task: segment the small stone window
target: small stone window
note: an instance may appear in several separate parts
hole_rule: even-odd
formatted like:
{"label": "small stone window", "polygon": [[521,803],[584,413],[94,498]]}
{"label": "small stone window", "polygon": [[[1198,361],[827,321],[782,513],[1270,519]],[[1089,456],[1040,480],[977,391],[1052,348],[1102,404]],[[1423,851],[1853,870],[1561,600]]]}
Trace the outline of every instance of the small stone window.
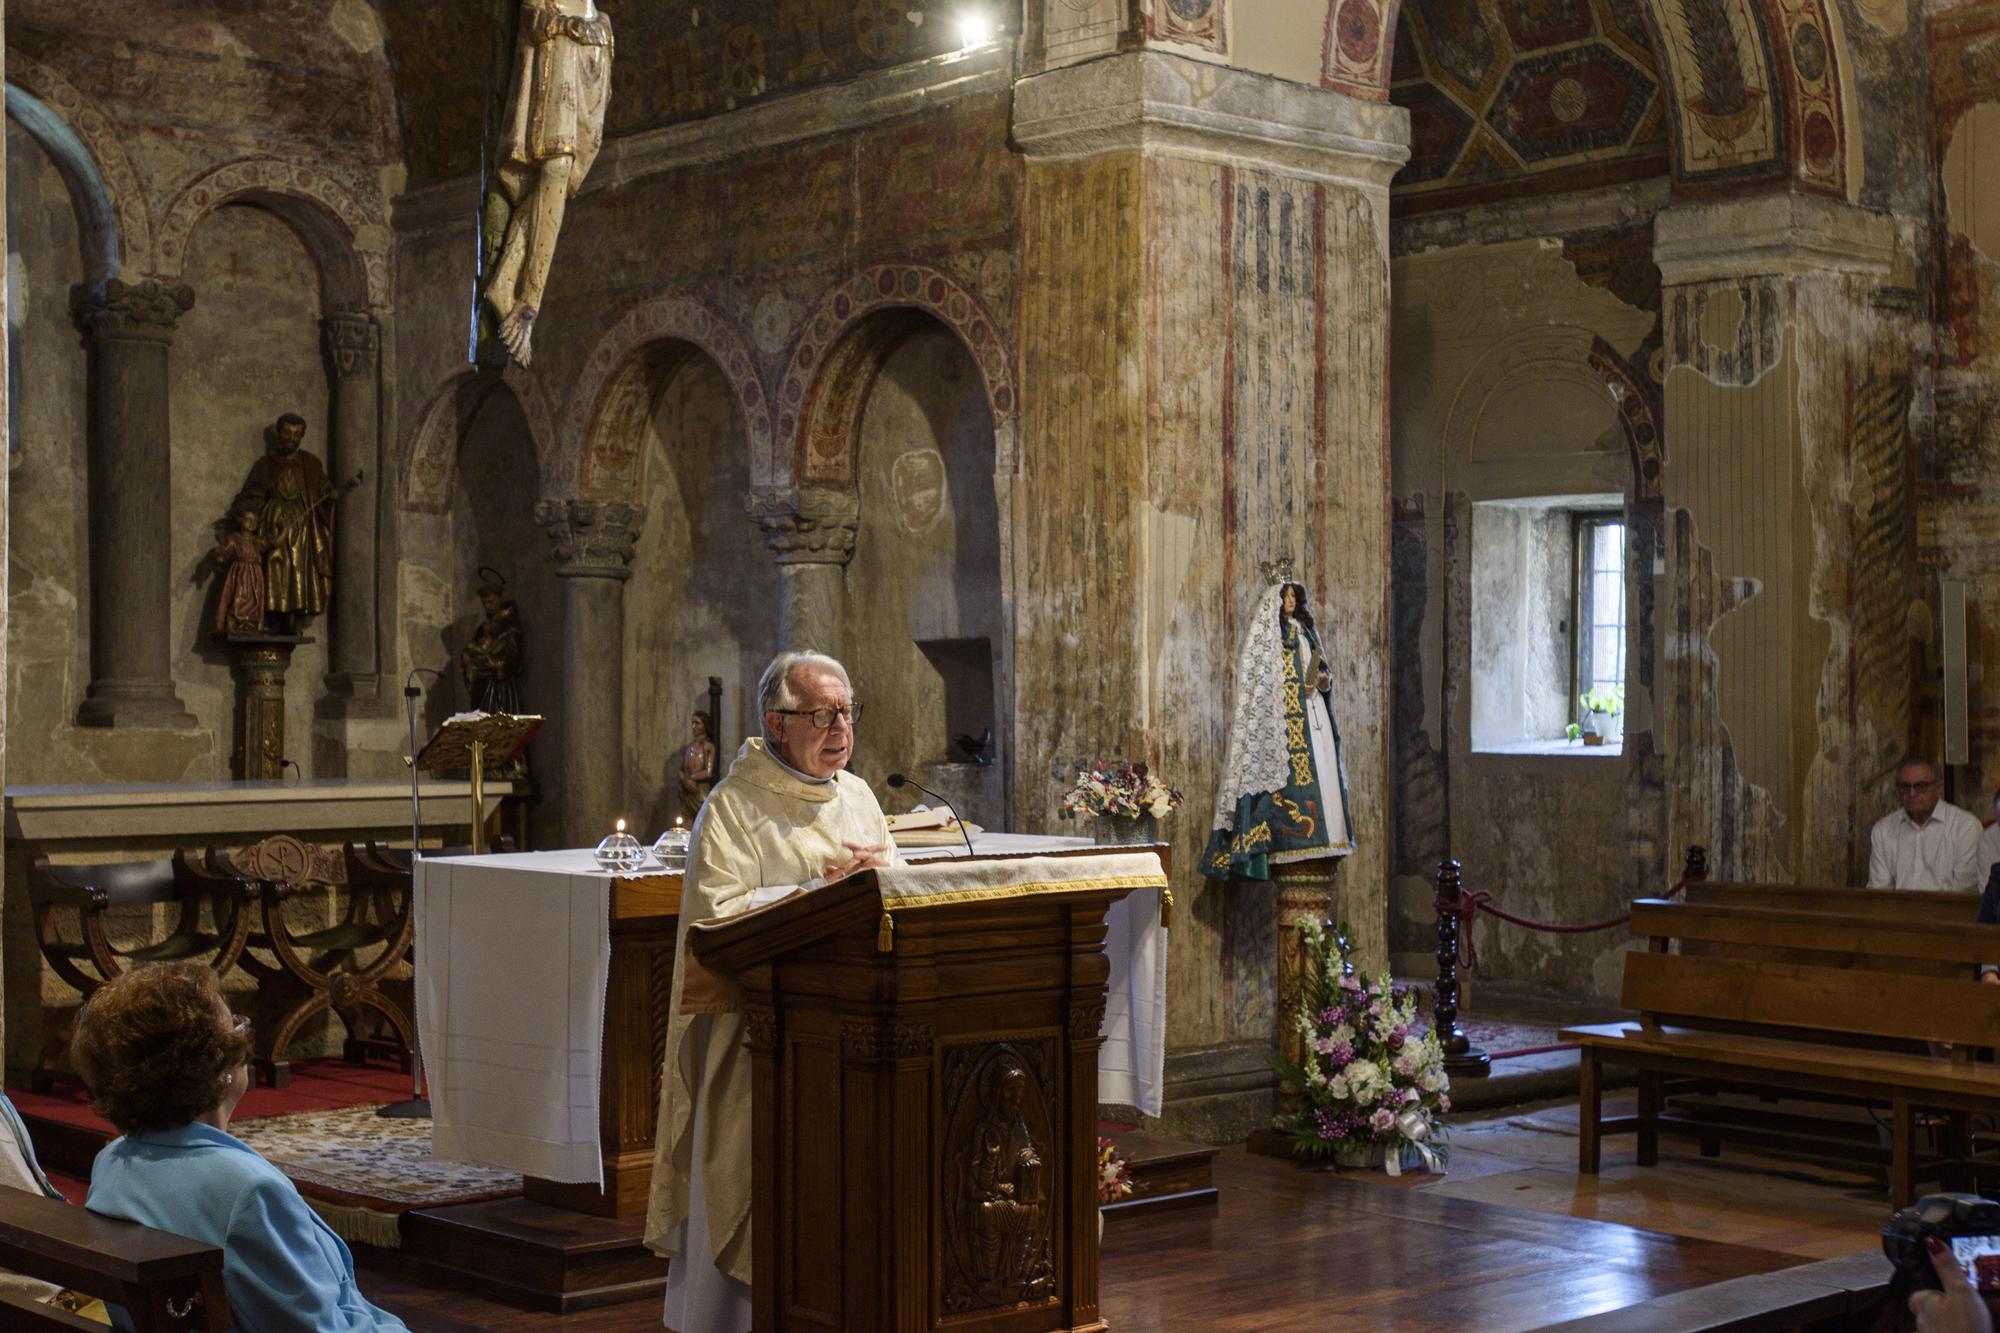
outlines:
{"label": "small stone window", "polygon": [[1572,621],[1577,626],[1574,678],[1579,711],[1584,710],[1583,700],[1615,700],[1619,706],[1617,717],[1622,719],[1626,650],[1625,524],[1621,513],[1577,514],[1575,518],[1576,577]]}
{"label": "small stone window", "polygon": [[[1625,525],[1620,495],[1595,494],[1483,501],[1473,504],[1469,582],[1470,733],[1474,752],[1602,757],[1620,752],[1626,658]],[[1586,696],[1619,703],[1617,714],[1591,716],[1580,701]],[[1603,735],[1604,744],[1585,745],[1567,733],[1572,723]]]}

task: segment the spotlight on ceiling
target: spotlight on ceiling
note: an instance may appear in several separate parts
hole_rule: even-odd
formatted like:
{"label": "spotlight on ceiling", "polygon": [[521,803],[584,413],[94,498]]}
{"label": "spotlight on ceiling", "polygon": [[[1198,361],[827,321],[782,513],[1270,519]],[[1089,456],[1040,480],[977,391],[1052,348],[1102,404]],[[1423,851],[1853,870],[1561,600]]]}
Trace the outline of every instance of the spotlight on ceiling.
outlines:
{"label": "spotlight on ceiling", "polygon": [[994,39],[994,26],[988,15],[979,10],[968,10],[960,13],[955,21],[963,49],[970,49],[985,45]]}

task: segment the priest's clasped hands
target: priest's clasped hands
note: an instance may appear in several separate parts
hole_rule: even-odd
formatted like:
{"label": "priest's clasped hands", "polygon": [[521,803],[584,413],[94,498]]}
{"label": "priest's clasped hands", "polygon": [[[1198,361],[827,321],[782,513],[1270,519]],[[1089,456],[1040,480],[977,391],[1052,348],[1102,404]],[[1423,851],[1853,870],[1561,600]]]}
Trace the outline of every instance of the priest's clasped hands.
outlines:
{"label": "priest's clasped hands", "polygon": [[830,883],[867,869],[875,868],[887,865],[887,844],[864,844],[843,839],[842,845],[851,855],[846,859],[825,863],[822,874],[822,884]]}

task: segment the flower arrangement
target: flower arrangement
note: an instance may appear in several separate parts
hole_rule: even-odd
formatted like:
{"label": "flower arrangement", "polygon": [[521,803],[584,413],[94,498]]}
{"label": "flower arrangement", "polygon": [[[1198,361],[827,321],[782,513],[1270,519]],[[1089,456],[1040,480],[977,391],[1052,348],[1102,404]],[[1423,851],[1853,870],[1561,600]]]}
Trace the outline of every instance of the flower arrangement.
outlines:
{"label": "flower arrangement", "polygon": [[1405,1160],[1420,1160],[1427,1169],[1439,1170],[1448,1156],[1437,1117],[1451,1108],[1442,1050],[1434,1031],[1418,1033],[1415,996],[1392,988],[1387,972],[1366,983],[1355,975],[1345,926],[1331,933],[1311,917],[1298,925],[1310,970],[1302,981],[1297,1023],[1307,1051],[1303,1065],[1279,1058],[1279,1075],[1299,1100],[1299,1111],[1285,1127],[1293,1136],[1298,1155],[1357,1164],[1373,1158],[1378,1150],[1386,1170],[1398,1175]]}
{"label": "flower arrangement", "polygon": [[1100,1206],[1118,1201],[1130,1196],[1133,1191],[1128,1160],[1117,1156],[1115,1146],[1109,1138],[1098,1136],[1097,1141],[1097,1199]]}
{"label": "flower arrangement", "polygon": [[1146,765],[1117,758],[1107,760],[1100,757],[1087,768],[1079,765],[1076,782],[1062,794],[1059,815],[1066,819],[1110,816],[1132,818],[1165,816],[1182,803],[1182,794],[1149,772]]}

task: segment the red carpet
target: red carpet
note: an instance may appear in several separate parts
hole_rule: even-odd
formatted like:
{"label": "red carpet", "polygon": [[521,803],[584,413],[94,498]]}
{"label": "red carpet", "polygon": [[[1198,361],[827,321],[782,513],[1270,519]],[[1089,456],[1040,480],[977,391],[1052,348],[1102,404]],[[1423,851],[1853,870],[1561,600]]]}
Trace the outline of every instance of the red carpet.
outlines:
{"label": "red carpet", "polygon": [[[350,1064],[336,1057],[291,1062],[291,1085],[281,1090],[259,1085],[247,1093],[233,1117],[238,1120],[350,1106],[382,1104],[407,1099],[411,1094],[411,1078],[389,1063]],[[101,1133],[107,1142],[117,1132],[88,1108],[86,1095],[80,1085],[65,1081],[49,1094],[39,1094],[23,1089],[9,1089],[7,1095],[25,1118],[53,1121]]]}

